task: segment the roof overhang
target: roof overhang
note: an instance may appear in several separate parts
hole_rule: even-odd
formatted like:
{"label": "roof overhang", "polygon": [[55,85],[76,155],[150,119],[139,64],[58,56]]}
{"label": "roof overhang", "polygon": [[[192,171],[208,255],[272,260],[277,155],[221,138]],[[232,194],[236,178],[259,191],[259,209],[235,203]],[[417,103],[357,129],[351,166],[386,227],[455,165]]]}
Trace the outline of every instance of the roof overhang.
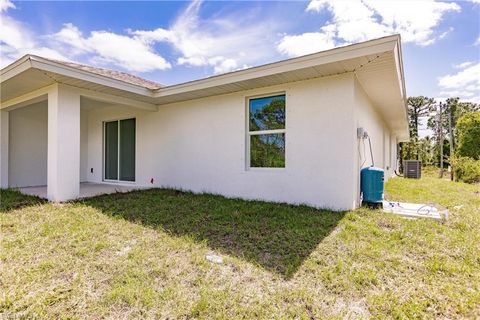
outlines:
{"label": "roof overhang", "polygon": [[107,93],[151,103],[153,103],[152,95],[152,91],[144,87],[128,83],[118,80],[70,67],[58,62],[32,55],[27,55],[1,70],[0,74],[1,88],[1,99],[2,103],[11,99],[22,95],[56,83],[60,83],[84,89]]}
{"label": "roof overhang", "polygon": [[347,73],[353,73],[387,124],[395,133],[400,140],[408,139],[408,126],[406,106],[406,96],[400,38],[399,34],[386,37],[269,64],[175,85],[168,86],[153,90],[140,86],[74,68],[54,61],[31,55],[27,55],[1,70],[0,74],[1,84],[1,100],[2,104],[10,100],[55,83],[60,83],[99,93],[142,102],[148,104],[160,106],[165,104],[236,92],[286,83]]}

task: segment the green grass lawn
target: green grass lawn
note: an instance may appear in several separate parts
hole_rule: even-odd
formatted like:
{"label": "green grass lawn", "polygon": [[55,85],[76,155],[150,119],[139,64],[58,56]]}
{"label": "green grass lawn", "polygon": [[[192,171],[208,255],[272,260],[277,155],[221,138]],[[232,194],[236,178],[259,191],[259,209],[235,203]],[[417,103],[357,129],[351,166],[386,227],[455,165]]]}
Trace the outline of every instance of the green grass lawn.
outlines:
{"label": "green grass lawn", "polygon": [[[431,220],[409,220],[373,210],[363,209],[350,212],[334,212],[301,206],[245,201],[210,195],[198,195],[170,190],[155,189],[103,196],[71,203],[53,204],[9,190],[1,190],[0,197],[0,318],[149,318],[180,319],[323,318],[480,318],[480,187],[428,177],[420,180],[392,179],[385,185],[388,199],[416,202],[434,202],[450,209],[450,219],[444,224]],[[204,258],[209,253],[221,254],[224,263],[214,264]]]}

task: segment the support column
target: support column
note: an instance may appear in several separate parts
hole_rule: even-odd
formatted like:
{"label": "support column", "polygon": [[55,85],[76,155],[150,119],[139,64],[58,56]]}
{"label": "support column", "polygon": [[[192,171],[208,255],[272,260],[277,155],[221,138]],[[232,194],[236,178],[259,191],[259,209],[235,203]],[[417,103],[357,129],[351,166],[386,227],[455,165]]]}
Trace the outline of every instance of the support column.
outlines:
{"label": "support column", "polygon": [[50,201],[65,201],[79,197],[80,169],[80,95],[68,86],[56,85],[52,91],[48,94],[48,154],[47,177],[47,196]]}
{"label": "support column", "polygon": [[8,111],[0,110],[0,188],[8,188],[9,184],[8,180],[8,176],[9,168],[8,170],[9,160],[9,115]]}

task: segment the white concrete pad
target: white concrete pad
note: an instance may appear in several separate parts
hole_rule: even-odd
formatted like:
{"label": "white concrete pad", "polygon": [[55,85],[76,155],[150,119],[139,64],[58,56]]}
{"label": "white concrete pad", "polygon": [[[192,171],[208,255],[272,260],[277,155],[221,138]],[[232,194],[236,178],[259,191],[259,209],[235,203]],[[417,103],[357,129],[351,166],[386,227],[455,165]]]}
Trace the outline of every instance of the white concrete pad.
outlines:
{"label": "white concrete pad", "polygon": [[[80,193],[78,198],[87,198],[96,196],[104,194],[108,194],[120,192],[128,192],[133,190],[140,189],[140,187],[136,186],[119,185],[94,183],[84,182],[86,183],[80,183]],[[36,186],[34,187],[27,187],[19,188],[19,191],[24,194],[36,196],[47,199],[47,186]]]}
{"label": "white concrete pad", "polygon": [[429,218],[439,220],[448,219],[448,209],[438,209],[435,205],[431,204],[426,204],[406,203],[390,201],[383,201],[383,208],[384,212],[393,213],[404,217],[411,218]]}

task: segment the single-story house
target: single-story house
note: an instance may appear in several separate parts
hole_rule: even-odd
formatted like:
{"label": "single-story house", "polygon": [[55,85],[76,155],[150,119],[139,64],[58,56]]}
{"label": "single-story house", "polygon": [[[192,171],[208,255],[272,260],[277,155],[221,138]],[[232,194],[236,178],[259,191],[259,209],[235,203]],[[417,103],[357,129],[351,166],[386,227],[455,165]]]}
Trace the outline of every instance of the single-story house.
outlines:
{"label": "single-story house", "polygon": [[368,143],[357,135],[357,128],[363,128],[370,136],[375,166],[385,169],[386,178],[392,175],[396,166],[397,143],[409,137],[400,36],[394,35],[260,66],[179,84],[164,86],[126,73],[28,55],[1,69],[0,147],[0,183],[2,188],[12,187],[43,186],[50,201],[63,201],[79,197],[82,182],[139,187],[166,187],[242,198],[310,205],[341,210],[360,206],[360,167],[372,165]]}

